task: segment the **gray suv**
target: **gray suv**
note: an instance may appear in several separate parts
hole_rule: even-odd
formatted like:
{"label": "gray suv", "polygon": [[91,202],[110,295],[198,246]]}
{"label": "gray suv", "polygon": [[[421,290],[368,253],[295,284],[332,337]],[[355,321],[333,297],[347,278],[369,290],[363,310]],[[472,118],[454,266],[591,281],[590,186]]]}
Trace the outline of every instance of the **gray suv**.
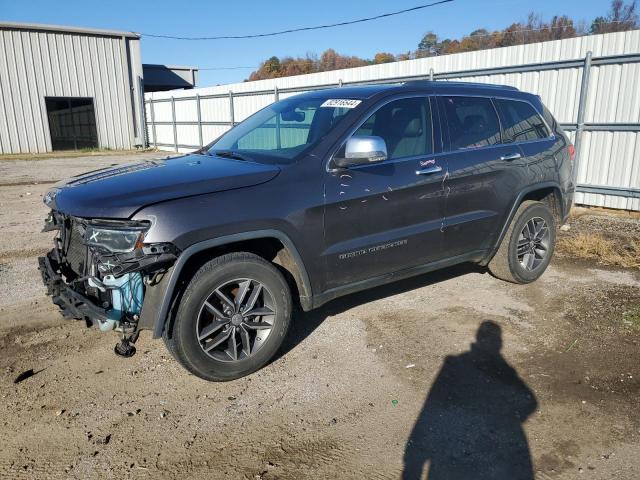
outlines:
{"label": "gray suv", "polygon": [[45,202],[51,209],[44,229],[57,231],[54,248],[39,260],[44,284],[65,317],[79,319],[122,337],[115,352],[126,357],[136,352],[133,345],[142,330],[151,330],[154,338],[162,337],[173,356],[189,371],[207,380],[230,380],[246,375],[265,365],[281,347],[296,307],[309,311],[339,296],[464,262],[475,262],[506,282],[527,283],[539,278],[552,259],[558,225],[566,221],[573,199],[572,164],[575,150],[540,98],[511,87],[451,82],[412,82],[403,84],[332,89],[303,94],[269,105],[194,154],[98,170],[71,179],[47,192]]}

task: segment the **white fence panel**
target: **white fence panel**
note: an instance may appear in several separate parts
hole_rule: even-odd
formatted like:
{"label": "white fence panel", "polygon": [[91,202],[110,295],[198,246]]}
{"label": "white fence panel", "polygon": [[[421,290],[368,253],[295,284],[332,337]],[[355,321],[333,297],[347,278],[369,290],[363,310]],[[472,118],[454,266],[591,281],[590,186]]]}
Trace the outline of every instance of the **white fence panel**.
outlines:
{"label": "white fence panel", "polygon": [[[202,121],[215,122],[230,122],[230,108],[228,99],[224,98],[204,98],[200,100],[201,104],[201,109]],[[206,140],[205,143],[209,143]]]}

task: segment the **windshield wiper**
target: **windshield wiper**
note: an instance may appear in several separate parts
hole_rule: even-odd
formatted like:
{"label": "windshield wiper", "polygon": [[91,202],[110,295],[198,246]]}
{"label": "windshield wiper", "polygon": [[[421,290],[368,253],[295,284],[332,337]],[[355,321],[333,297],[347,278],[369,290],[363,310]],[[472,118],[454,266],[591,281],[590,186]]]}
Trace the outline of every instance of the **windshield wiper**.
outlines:
{"label": "windshield wiper", "polygon": [[238,153],[233,151],[222,150],[220,151],[212,151],[213,155],[216,155],[221,157],[233,159],[246,161],[250,159]]}

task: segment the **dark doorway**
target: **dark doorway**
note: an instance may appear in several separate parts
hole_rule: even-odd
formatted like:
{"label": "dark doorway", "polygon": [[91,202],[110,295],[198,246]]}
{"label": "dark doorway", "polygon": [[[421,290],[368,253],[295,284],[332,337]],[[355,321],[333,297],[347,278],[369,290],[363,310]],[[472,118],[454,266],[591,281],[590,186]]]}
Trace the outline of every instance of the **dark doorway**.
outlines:
{"label": "dark doorway", "polygon": [[98,147],[98,141],[95,112],[92,98],[45,97],[45,100],[53,150],[67,150]]}

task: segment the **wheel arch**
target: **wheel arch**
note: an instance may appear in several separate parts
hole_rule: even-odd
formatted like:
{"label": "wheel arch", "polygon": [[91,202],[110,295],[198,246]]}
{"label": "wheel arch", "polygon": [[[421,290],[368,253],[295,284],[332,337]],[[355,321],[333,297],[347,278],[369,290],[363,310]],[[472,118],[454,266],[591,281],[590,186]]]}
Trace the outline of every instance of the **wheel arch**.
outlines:
{"label": "wheel arch", "polygon": [[272,262],[284,273],[294,290],[294,297],[300,301],[300,306],[305,310],[310,310],[312,305],[312,296],[311,285],[307,270],[298,250],[287,235],[277,230],[260,230],[219,237],[194,244],[183,251],[171,269],[157,284],[147,290],[139,324],[139,329],[152,329],[154,339],[161,336],[175,304],[179,301],[180,286],[205,262],[217,256],[234,251],[247,251],[258,255]]}
{"label": "wheel arch", "polygon": [[568,213],[564,211],[564,204],[562,190],[559,183],[551,181],[531,185],[521,191],[512,203],[508,214],[503,224],[499,235],[489,254],[479,263],[485,267],[491,260],[498,250],[513,219],[518,208],[524,201],[529,200],[541,201],[547,204],[558,224],[564,219]]}

